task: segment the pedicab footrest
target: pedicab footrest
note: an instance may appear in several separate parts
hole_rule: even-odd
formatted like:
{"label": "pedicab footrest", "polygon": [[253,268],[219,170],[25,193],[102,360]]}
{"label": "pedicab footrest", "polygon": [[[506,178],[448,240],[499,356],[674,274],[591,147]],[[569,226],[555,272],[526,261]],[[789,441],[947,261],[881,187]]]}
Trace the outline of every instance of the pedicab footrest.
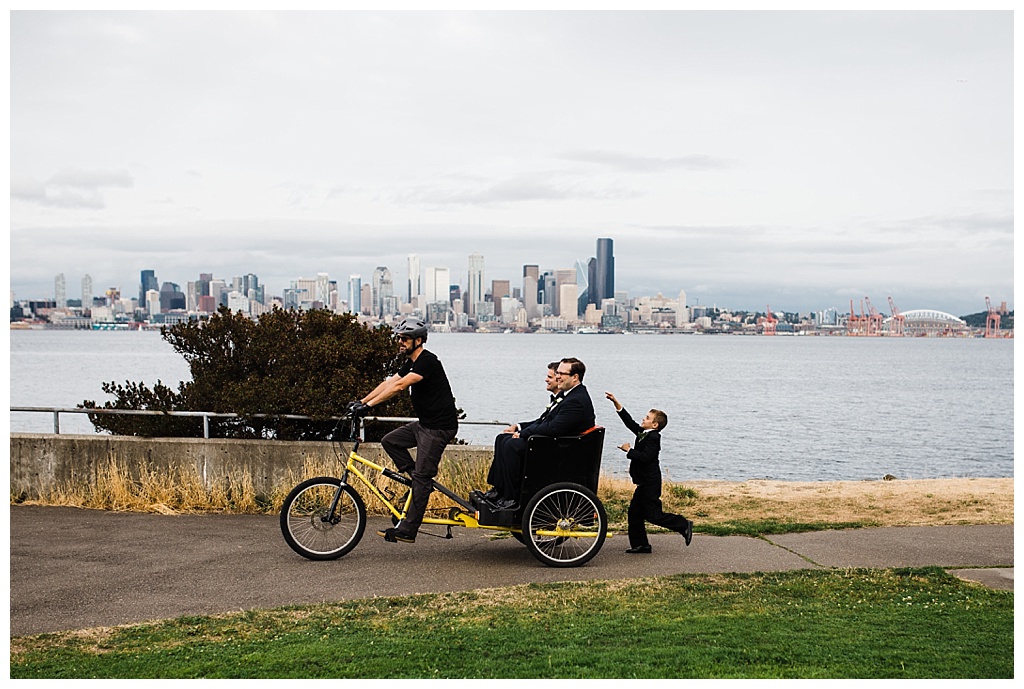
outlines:
{"label": "pedicab footrest", "polygon": [[474,503],[478,510],[478,523],[482,525],[491,526],[512,526],[518,523],[515,517],[517,511],[513,509],[503,510],[496,510],[485,501],[481,500]]}

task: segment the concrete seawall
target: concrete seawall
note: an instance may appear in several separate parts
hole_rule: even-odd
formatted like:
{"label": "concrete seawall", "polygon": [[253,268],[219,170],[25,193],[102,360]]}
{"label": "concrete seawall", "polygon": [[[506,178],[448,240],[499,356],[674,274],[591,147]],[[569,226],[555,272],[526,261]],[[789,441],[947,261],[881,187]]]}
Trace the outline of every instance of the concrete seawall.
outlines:
{"label": "concrete seawall", "polygon": [[[227,482],[250,479],[257,494],[269,494],[273,489],[283,487],[308,464],[330,466],[338,463],[337,446],[325,441],[293,441],[169,438],[146,438],[100,435],[67,435],[11,433],[10,438],[10,478],[12,494],[34,499],[53,488],[71,481],[85,482],[94,486],[98,475],[112,464],[126,468],[131,477],[137,480],[144,472],[169,473],[194,471],[208,489]],[[448,446],[445,451],[442,467],[468,463],[491,462],[492,447],[467,446]],[[363,443],[358,453],[369,460],[392,467],[378,443]],[[351,443],[345,443],[342,452],[347,453],[351,448]]]}

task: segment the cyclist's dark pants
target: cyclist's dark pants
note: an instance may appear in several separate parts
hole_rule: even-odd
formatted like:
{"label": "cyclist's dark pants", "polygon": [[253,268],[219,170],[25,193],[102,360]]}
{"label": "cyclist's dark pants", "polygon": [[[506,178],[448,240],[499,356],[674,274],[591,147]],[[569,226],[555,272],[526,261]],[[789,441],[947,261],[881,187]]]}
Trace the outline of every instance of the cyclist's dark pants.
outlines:
{"label": "cyclist's dark pants", "polygon": [[[442,454],[446,446],[457,435],[457,429],[430,429],[422,427],[419,422],[412,422],[390,432],[382,438],[381,443],[384,450],[393,461],[399,471],[410,474],[412,478],[412,501],[407,515],[397,527],[402,533],[415,536],[422,522],[432,489],[432,482],[437,473]],[[417,447],[416,460],[409,451],[411,447]]]}

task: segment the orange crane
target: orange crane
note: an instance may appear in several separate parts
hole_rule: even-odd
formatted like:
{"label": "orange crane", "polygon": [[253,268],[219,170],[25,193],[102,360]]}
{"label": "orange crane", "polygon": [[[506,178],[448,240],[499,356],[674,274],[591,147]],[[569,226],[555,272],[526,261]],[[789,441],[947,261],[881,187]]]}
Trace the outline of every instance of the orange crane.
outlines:
{"label": "orange crane", "polygon": [[884,318],[874,307],[871,303],[869,298],[865,296],[864,300],[868,309],[868,314],[866,317],[866,334],[869,336],[879,336],[881,333],[882,325]]}
{"label": "orange crane", "polygon": [[862,335],[862,317],[857,316],[854,310],[853,300],[851,298],[850,303],[850,313],[847,326],[848,334],[854,336]]}
{"label": "orange crane", "polygon": [[770,308],[770,305],[767,305],[767,311],[763,326],[764,324],[763,334],[767,336],[774,336],[776,332],[776,325],[778,321],[773,315]]}
{"label": "orange crane", "polygon": [[987,295],[985,298],[987,310],[986,327],[985,338],[996,338],[1000,337],[1000,324],[1001,316],[999,312],[992,307],[989,297]]}
{"label": "orange crane", "polygon": [[900,337],[904,336],[905,326],[905,317],[896,306],[892,297],[890,295],[888,299],[892,314],[889,331],[889,336],[894,337]]}

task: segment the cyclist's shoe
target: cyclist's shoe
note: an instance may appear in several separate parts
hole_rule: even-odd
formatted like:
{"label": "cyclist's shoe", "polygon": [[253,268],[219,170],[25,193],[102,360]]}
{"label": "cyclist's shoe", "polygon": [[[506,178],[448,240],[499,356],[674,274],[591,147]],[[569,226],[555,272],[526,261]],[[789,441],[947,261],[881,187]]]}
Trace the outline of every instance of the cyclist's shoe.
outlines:
{"label": "cyclist's shoe", "polygon": [[390,542],[415,543],[415,535],[411,536],[400,531],[395,528],[389,528],[383,531],[377,531],[378,535],[383,537],[385,541]]}

